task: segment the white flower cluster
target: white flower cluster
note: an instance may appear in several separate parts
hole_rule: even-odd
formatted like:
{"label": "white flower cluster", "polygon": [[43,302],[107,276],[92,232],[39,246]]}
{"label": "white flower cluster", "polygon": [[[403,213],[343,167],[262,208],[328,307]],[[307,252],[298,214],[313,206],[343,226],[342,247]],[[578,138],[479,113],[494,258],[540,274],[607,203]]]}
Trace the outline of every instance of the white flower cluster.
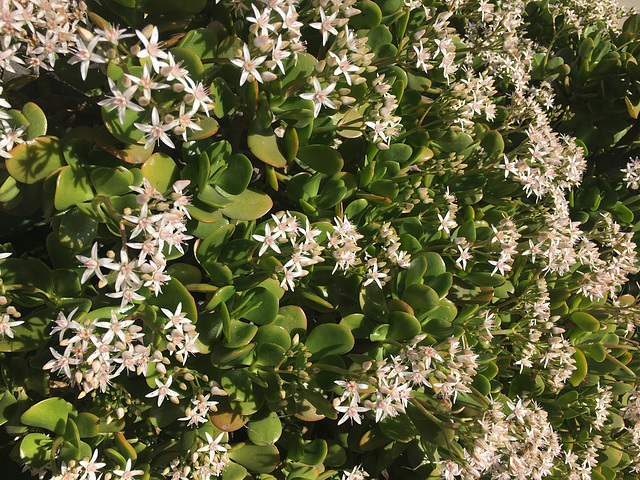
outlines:
{"label": "white flower cluster", "polygon": [[472,451],[464,450],[465,465],[460,465],[450,460],[442,463],[438,468],[445,479],[452,479],[458,476],[464,479],[475,479],[486,475],[495,480],[514,478],[540,479],[551,474],[554,467],[555,458],[562,452],[559,434],[553,430],[547,418],[547,412],[531,400],[518,399],[515,403],[507,401],[506,405],[497,401],[492,401],[479,423],[482,430],[479,435],[475,435]]}
{"label": "white flower cluster", "polygon": [[451,90],[454,100],[452,107],[455,116],[455,120],[460,126],[463,131],[470,131],[475,124],[473,119],[479,117],[491,121],[495,118],[496,110],[496,106],[491,99],[497,92],[494,88],[494,80],[492,76],[488,75],[486,76],[469,69],[466,78],[452,84]]}
{"label": "white flower cluster", "polygon": [[[314,116],[318,116],[323,108],[338,110],[340,106],[352,104],[356,100],[349,96],[352,86],[361,84],[367,80],[359,75],[367,71],[375,71],[375,67],[371,65],[374,56],[366,44],[367,38],[358,37],[347,25],[349,17],[359,13],[353,0],[329,3],[316,0],[298,12],[296,3],[276,0],[259,7],[251,3],[251,10],[242,2],[231,1],[227,2],[235,10],[237,18],[243,18],[250,24],[248,41],[230,62],[241,69],[239,84],[243,85],[246,81],[266,82],[275,80],[279,74],[286,75],[291,59],[297,61],[298,53],[306,50],[306,42],[300,29],[306,25],[298,20],[300,16],[313,20],[307,25],[321,34],[323,46],[327,47],[326,58],[319,58],[315,73],[308,78],[307,83],[313,87],[313,92],[300,92],[299,97],[313,102]],[[366,112],[364,124],[371,129],[370,138],[382,148],[386,147],[401,128],[400,119],[392,114],[398,106],[396,96],[390,93],[391,84],[384,81],[384,75],[379,75],[373,82],[369,92],[371,108]],[[336,90],[338,83],[343,79],[347,86]],[[353,133],[357,135],[360,128],[355,126]],[[450,53],[447,58],[453,58]]]}
{"label": "white flower cluster", "polygon": [[608,292],[614,298],[619,288],[628,282],[628,275],[637,273],[637,245],[632,240],[633,232],[622,232],[619,224],[615,222],[609,213],[604,213],[589,234],[584,236],[580,244],[580,249],[577,253],[577,258],[581,263],[589,268],[589,272],[583,274],[583,279],[579,290],[582,294],[591,298],[605,298]]}
{"label": "white flower cluster", "polygon": [[[361,413],[371,411],[375,412],[375,421],[379,422],[388,417],[394,417],[405,412],[414,388],[429,387],[436,391],[438,400],[444,404],[455,402],[459,393],[468,393],[472,391],[469,387],[478,368],[477,355],[469,348],[462,350],[459,340],[454,337],[449,338],[444,347],[424,346],[417,346],[427,335],[420,335],[413,339],[412,343],[397,355],[378,362],[374,365],[367,361],[363,366],[362,380],[335,381],[336,384],[344,389],[342,396],[333,400],[334,408],[343,415],[337,424],[342,424],[348,420],[361,424]],[[362,400],[360,392],[373,396]],[[371,387],[370,381],[375,378],[377,383]]]}
{"label": "white flower cluster", "polygon": [[263,255],[269,247],[276,253],[281,253],[280,245],[291,243],[291,257],[283,266],[279,266],[277,270],[284,277],[281,283],[282,287],[293,291],[295,287],[295,279],[305,276],[309,273],[304,267],[310,266],[325,260],[320,255],[325,247],[317,243],[322,232],[318,229],[312,228],[307,219],[304,228],[297,217],[288,212],[279,212],[271,216],[276,225],[272,227],[269,223],[265,224],[265,230],[264,235],[253,234],[253,238],[263,243],[259,251],[259,256]]}
{"label": "white flower cluster", "polygon": [[169,468],[165,470],[165,474],[170,480],[197,479],[208,480],[212,477],[218,477],[222,475],[229,461],[227,454],[228,448],[221,444],[224,433],[219,434],[215,439],[207,432],[205,432],[207,443],[200,443],[201,447],[186,459],[177,458],[172,461]]}
{"label": "white flower cluster", "polygon": [[[416,37],[417,42],[412,45],[414,56],[415,54],[416,68],[422,69],[426,74],[433,68],[437,62],[437,58],[441,56],[441,62],[438,66],[442,71],[445,78],[449,81],[449,77],[457,72],[459,65],[455,63],[456,51],[456,46],[454,42],[456,39],[456,34],[455,29],[449,27],[449,19],[453,15],[453,11],[446,11],[439,14],[433,23],[429,26],[429,30],[423,30],[419,31]],[[428,33],[433,33],[436,38],[432,41],[422,38]]]}
{"label": "white flower cluster", "polygon": [[[389,222],[385,222],[381,227],[377,235],[376,242],[380,244],[378,256],[383,258],[372,257],[368,258],[366,262],[368,269],[364,286],[375,282],[381,288],[392,278],[389,274],[390,270],[387,266],[387,260],[393,264],[403,268],[408,268],[410,265],[410,254],[401,249],[400,238]],[[365,253],[365,257],[369,257],[369,253]]]}
{"label": "white flower cluster", "polygon": [[[125,73],[119,83],[124,90],[112,79],[108,79],[111,95],[97,104],[117,109],[120,123],[125,124],[125,115],[128,110],[139,112],[150,110],[151,123],[135,123],[134,126],[146,134],[145,148],[149,148],[160,141],[172,149],[176,147],[167,132],[171,131],[186,141],[188,130],[199,131],[203,129],[194,119],[198,111],[208,116],[213,103],[208,94],[208,88],[201,82],[196,82],[190,77],[187,69],[182,66],[182,61],[176,61],[172,53],[162,48],[157,27],[150,25],[141,31],[136,30],[135,35],[110,24],[105,24],[102,29],[95,29],[94,33],[83,30],[84,41],[79,37],[73,50],[74,56],[69,59],[70,64],[80,64],[82,78],[85,79],[92,64],[103,64],[117,56],[117,49],[123,39],[137,36],[139,42],[128,50],[140,60],[142,72],[137,75]],[[181,101],[168,110],[155,102],[152,91],[171,88],[173,92],[183,94]],[[164,113],[162,119],[158,110]]]}
{"label": "white flower cluster", "polygon": [[[4,295],[0,294],[0,339],[4,339],[5,337],[14,338],[14,333],[12,328],[23,324],[25,321],[17,320],[13,320],[21,317],[21,313],[13,306],[9,305],[9,301]],[[10,251],[5,253],[0,253],[0,260],[7,258],[11,255]],[[2,281],[0,277],[0,288],[2,288]]]}
{"label": "white flower cluster", "polygon": [[147,376],[149,364],[161,361],[162,357],[160,351],[156,354],[142,342],[143,336],[142,329],[132,318],[122,318],[112,310],[110,321],[88,320],[73,320],[77,307],[67,316],[61,311],[50,334],[59,333],[59,343],[64,349],[63,354],[50,347],[53,358],[44,365],[43,369],[58,372],[72,385],[78,385],[81,390],[80,398],[93,390],[99,389],[103,394],[111,384],[111,380],[117,377],[124,371],[132,371]]}
{"label": "white flower cluster", "polygon": [[39,74],[40,68],[48,71],[52,70],[58,57],[69,53],[70,48],[77,39],[76,34],[79,25],[85,22],[87,5],[82,1],[70,0],[23,0],[19,1],[3,1],[0,7],[0,23],[2,50],[0,57],[0,69],[16,74],[22,73],[15,70],[20,64],[32,70],[35,74]]}
{"label": "white flower cluster", "polygon": [[[131,249],[139,251],[138,257],[130,259],[127,247],[120,250],[119,261],[114,261],[115,255],[111,251],[105,259],[98,256],[98,245],[94,244],[90,257],[78,255],[78,259],[86,270],[82,277],[82,284],[94,274],[100,279],[100,288],[113,281],[115,292],[107,294],[110,298],[121,298],[120,309],[124,309],[134,301],[143,301],[146,297],[138,292],[143,286],[152,290],[156,296],[160,294],[162,285],[171,279],[165,271],[166,265],[165,249],[168,254],[174,248],[184,254],[183,245],[193,237],[186,234],[186,219],[190,218],[187,208],[190,198],[182,192],[188,185],[190,181],[177,181],[173,186],[172,205],[144,178],[142,187],[129,187],[138,194],[137,199],[140,209],[135,216],[131,210],[126,210],[122,218],[123,230],[125,226],[134,227],[123,242]],[[107,278],[101,270],[102,267],[112,271]],[[142,239],[136,238],[142,234]]]}
{"label": "white flower cluster", "polygon": [[[71,385],[78,385],[81,390],[80,398],[96,389],[106,393],[113,380],[122,373],[148,376],[150,364],[155,364],[155,371],[165,376],[170,360],[159,350],[152,350],[151,346],[145,343],[143,329],[136,321],[136,316],[124,316],[112,310],[109,321],[96,319],[73,320],[77,307],[67,315],[60,311],[50,335],[59,334],[59,345],[64,348],[63,354],[50,347],[51,352],[54,358],[44,365],[43,369],[62,373]],[[172,355],[175,351],[176,358],[184,364],[188,355],[199,352],[194,345],[198,335],[190,337],[189,333],[195,328],[186,317],[179,304],[175,314],[166,309],[161,309],[168,321],[161,329],[169,341],[167,348]],[[177,392],[168,389],[173,378],[169,376],[167,382],[163,384],[156,378],[158,389],[147,396],[158,397],[159,406],[166,397],[172,398],[178,396]]]}
{"label": "white flower cluster", "polygon": [[280,247],[288,243],[292,246],[289,260],[282,266],[277,267],[277,273],[284,275],[280,286],[294,291],[296,278],[302,277],[310,273],[303,268],[325,261],[321,255],[325,248],[332,250],[332,255],[336,262],[333,273],[340,267],[344,272],[356,265],[358,258],[357,253],[362,249],[356,245],[361,236],[345,216],[343,219],[336,218],[333,233],[328,237],[328,248],[318,242],[323,231],[311,226],[307,218],[305,227],[301,226],[299,218],[288,212],[280,212],[271,216],[276,225],[272,227],[270,223],[265,224],[264,235],[254,234],[252,238],[263,243],[258,253],[261,257],[269,248],[277,253],[282,253]]}
{"label": "white flower cluster", "polygon": [[624,180],[627,184],[627,188],[634,190],[638,190],[640,187],[640,157],[630,158],[629,161],[624,169],[621,169],[621,172],[625,173]]}
{"label": "white flower cluster", "polygon": [[[16,127],[6,120],[12,121],[12,117],[2,109],[6,108],[10,110],[11,106],[5,99],[0,98],[0,157],[7,158],[11,158],[12,156],[10,150],[15,146],[24,142],[25,140],[28,125],[24,125]],[[3,90],[0,86],[0,96]]]}

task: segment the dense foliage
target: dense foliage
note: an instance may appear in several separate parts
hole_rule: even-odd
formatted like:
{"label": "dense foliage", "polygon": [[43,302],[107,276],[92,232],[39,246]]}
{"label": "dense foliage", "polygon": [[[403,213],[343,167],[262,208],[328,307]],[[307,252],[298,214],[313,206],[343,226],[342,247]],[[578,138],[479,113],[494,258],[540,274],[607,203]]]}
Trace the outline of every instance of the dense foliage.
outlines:
{"label": "dense foliage", "polygon": [[58,480],[135,479],[313,480],[330,479],[593,479],[636,478],[640,468],[640,381],[637,235],[640,133],[640,17],[632,15],[618,28],[623,13],[613,0],[502,0],[216,0],[17,0],[1,2],[0,195],[0,422],[4,429],[1,451],[31,474]]}

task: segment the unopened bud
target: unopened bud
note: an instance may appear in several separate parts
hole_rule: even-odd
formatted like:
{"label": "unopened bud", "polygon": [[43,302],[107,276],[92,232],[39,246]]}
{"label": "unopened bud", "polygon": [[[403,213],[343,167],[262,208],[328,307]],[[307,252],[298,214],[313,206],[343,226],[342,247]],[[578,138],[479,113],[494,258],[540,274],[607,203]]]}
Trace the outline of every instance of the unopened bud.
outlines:
{"label": "unopened bud", "polygon": [[135,56],[137,56],[140,51],[141,50],[139,45],[133,45],[130,50],[130,53]]}
{"label": "unopened bud", "polygon": [[141,33],[148,39],[150,39],[152,35],[154,30],[154,26],[153,24],[149,24],[142,29]]}
{"label": "unopened bud", "polygon": [[172,90],[177,93],[182,93],[180,92],[184,91],[185,87],[184,85],[178,82],[179,83],[174,83],[172,86]]}
{"label": "unopened bud", "polygon": [[89,42],[94,38],[94,34],[82,27],[76,27],[76,30],[79,34],[83,41],[88,42]]}
{"label": "unopened bud", "polygon": [[122,419],[124,417],[125,413],[125,412],[124,408],[120,407],[116,409],[116,415],[118,419]]}
{"label": "unopened bud", "polygon": [[143,96],[138,99],[138,101],[139,105],[143,107],[148,106],[150,102],[151,101],[147,98]]}
{"label": "unopened bud", "polygon": [[268,82],[276,80],[278,78],[277,75],[272,72],[268,71],[267,71],[263,73],[262,72],[262,77],[265,82]]}

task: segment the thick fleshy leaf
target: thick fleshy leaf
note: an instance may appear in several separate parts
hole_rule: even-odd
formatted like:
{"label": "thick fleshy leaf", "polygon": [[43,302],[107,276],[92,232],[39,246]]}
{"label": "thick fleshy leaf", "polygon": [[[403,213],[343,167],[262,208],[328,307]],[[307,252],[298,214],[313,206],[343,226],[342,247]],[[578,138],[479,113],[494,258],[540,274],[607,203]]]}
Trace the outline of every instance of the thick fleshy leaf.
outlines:
{"label": "thick fleshy leaf", "polygon": [[228,340],[223,341],[223,346],[230,348],[242,347],[248,344],[254,338],[259,328],[255,325],[240,321],[241,320],[231,320],[229,336]]}
{"label": "thick fleshy leaf", "polygon": [[235,229],[235,226],[231,224],[223,225],[215,230],[199,243],[196,249],[196,256],[200,263],[204,265],[210,262],[215,262],[222,249],[229,240]]}
{"label": "thick fleshy leaf", "polygon": [[214,106],[213,113],[217,118],[221,118],[230,115],[238,104],[239,102],[238,98],[231,90],[224,79],[220,77],[216,77],[211,84],[210,89],[210,97],[214,102]]}
{"label": "thick fleshy leaf", "polygon": [[384,293],[376,283],[373,282],[361,288],[359,298],[359,302],[363,313],[368,317],[379,322],[385,322],[388,316],[389,312]]}
{"label": "thick fleshy leaf", "polygon": [[273,412],[266,410],[264,410],[252,416],[251,420],[247,425],[247,433],[250,441],[257,445],[273,445],[281,436],[283,428],[279,416],[277,412]]}
{"label": "thick fleshy leaf", "polygon": [[88,177],[83,167],[77,165],[69,165],[62,168],[57,178],[54,205],[57,210],[62,211],[84,202],[91,201],[95,196]]}
{"label": "thick fleshy leaf", "polygon": [[86,412],[80,412],[75,422],[76,424],[81,438],[88,438],[97,436],[99,432],[100,421],[98,417],[92,413]]}
{"label": "thick fleshy leaf", "polygon": [[292,305],[287,305],[280,308],[279,313],[273,323],[275,325],[281,326],[289,332],[290,336],[301,335],[306,332],[307,326],[307,319],[304,310],[298,306]]}
{"label": "thick fleshy leaf", "polygon": [[340,172],[344,164],[341,154],[337,150],[325,145],[305,145],[307,146],[300,147],[297,153],[297,158],[317,172],[332,175]]}
{"label": "thick fleshy leaf", "polygon": [[581,350],[576,348],[573,357],[575,361],[574,365],[576,368],[569,379],[569,381],[574,387],[579,385],[583,381],[587,374],[588,370],[588,365],[585,356]]}
{"label": "thick fleshy leaf", "polygon": [[0,352],[14,352],[34,350],[46,344],[50,337],[49,334],[51,319],[57,316],[57,312],[51,309],[45,309],[30,314],[19,319],[25,323],[12,328],[13,339],[6,335],[0,341]]}
{"label": "thick fleshy leaf", "polygon": [[439,296],[431,287],[421,284],[414,284],[406,288],[403,294],[403,300],[409,304],[416,312],[426,312],[438,306],[439,302]]}
{"label": "thick fleshy leaf", "polygon": [[108,196],[123,195],[130,192],[129,186],[133,184],[134,178],[132,173],[128,170],[122,167],[118,168],[96,167],[91,171],[90,180],[98,195],[104,195]]}
{"label": "thick fleshy leaf", "polygon": [[424,256],[427,262],[427,266],[426,270],[424,274],[425,277],[435,277],[444,273],[446,273],[446,266],[444,261],[438,253],[434,252],[425,252]]}
{"label": "thick fleshy leaf", "polygon": [[191,78],[196,82],[202,79],[204,72],[204,66],[198,56],[194,52],[189,49],[181,47],[174,47],[169,50],[173,55],[177,63],[178,62],[183,62],[182,67],[187,69]]}
{"label": "thick fleshy leaf", "polygon": [[30,433],[21,440],[19,449],[20,457],[24,462],[29,464],[33,468],[38,468],[46,464],[49,460],[51,448],[53,445],[53,439],[42,433]]}
{"label": "thick fleshy leaf", "polygon": [[279,451],[274,445],[256,445],[248,443],[241,447],[228,452],[228,457],[251,471],[259,473],[268,473],[274,470],[278,465],[280,461]]}
{"label": "thick fleshy leaf", "polygon": [[135,144],[144,138],[145,133],[137,128],[133,123],[150,124],[147,111],[142,111],[126,110],[124,123],[120,123],[118,109],[111,106],[103,106],[101,109],[104,123],[108,131],[118,140],[127,144]]}
{"label": "thick fleshy leaf", "polygon": [[245,298],[251,297],[247,306],[253,308],[243,314],[243,319],[244,318],[259,325],[263,325],[271,323],[274,321],[278,313],[279,303],[277,298],[269,291],[263,287],[256,287],[245,294]]}
{"label": "thick fleshy leaf", "polygon": [[15,414],[18,408],[17,401],[13,393],[6,390],[0,397],[0,425],[3,425],[9,421]]}
{"label": "thick fleshy leaf", "polygon": [[349,329],[341,325],[333,324],[322,324],[315,327],[304,342],[308,349],[316,358],[320,358],[330,355],[339,355],[350,352],[356,342],[353,336]]}
{"label": "thick fleshy leaf", "polygon": [[60,217],[54,219],[54,232],[63,246],[73,249],[81,249],[91,245],[97,233],[98,226],[98,222],[78,208],[73,208]]}
{"label": "thick fleshy leaf", "polygon": [[46,116],[42,110],[37,104],[30,102],[26,103],[22,109],[22,113],[30,124],[27,130],[27,137],[29,140],[46,135],[48,125]]}
{"label": "thick fleshy leaf", "polygon": [[579,327],[586,331],[591,332],[597,332],[600,328],[600,324],[596,318],[589,314],[585,312],[577,311],[579,312],[574,312],[571,316],[571,320]]}
{"label": "thick fleshy leaf", "polygon": [[45,429],[56,433],[60,435],[64,433],[69,413],[73,410],[73,406],[63,399],[59,397],[54,397],[43,400],[34,405],[24,412],[20,418],[22,424]]}
{"label": "thick fleshy leaf", "polygon": [[350,25],[355,29],[373,28],[380,24],[382,19],[382,12],[377,4],[369,0],[365,0],[357,5],[360,13],[350,18]]}
{"label": "thick fleshy leaf", "polygon": [[221,210],[223,215],[234,220],[254,220],[260,218],[270,211],[273,206],[273,200],[265,193],[257,190],[247,189],[238,195],[232,195],[227,197],[234,202]]}
{"label": "thick fleshy leaf", "polygon": [[54,137],[39,137],[35,139],[27,141],[15,147],[11,151],[12,157],[6,160],[6,167],[12,177],[21,183],[32,184],[42,180],[53,171],[65,165],[60,141]]}
{"label": "thick fleshy leaf", "polygon": [[291,345],[291,337],[288,331],[282,326],[271,324],[267,324],[259,327],[255,340],[258,345],[265,343],[269,343],[279,345],[287,350]]}
{"label": "thick fleshy leaf", "polygon": [[255,386],[252,379],[252,375],[244,369],[227,370],[221,377],[221,384],[223,389],[228,393],[228,397],[231,407],[236,411],[244,415],[248,415],[253,414],[259,410],[264,401],[264,397],[262,393],[262,389]]}
{"label": "thick fleshy leaf", "polygon": [[192,141],[201,140],[210,137],[216,133],[219,129],[219,125],[216,119],[202,114],[198,114],[194,117],[197,119],[196,123],[200,126],[201,130],[189,130],[189,133],[187,135],[187,140]]}
{"label": "thick fleshy leaf", "polygon": [[143,174],[156,189],[162,193],[164,193],[170,190],[174,182],[180,179],[179,170],[174,160],[169,156],[163,153],[155,153],[145,161],[141,168]]}
{"label": "thick fleshy leaf", "polygon": [[340,321],[340,325],[344,326],[349,329],[355,338],[368,338],[370,333],[374,327],[373,322],[369,318],[362,314],[355,313],[345,317]]}
{"label": "thick fleshy leaf", "polygon": [[224,471],[222,474],[222,480],[243,480],[247,474],[247,470],[243,466],[238,464],[234,462],[228,462],[225,467]]}
{"label": "thick fleshy leaf", "polygon": [[180,41],[178,45],[180,47],[188,49],[201,59],[208,58],[212,58],[216,56],[218,41],[217,35],[211,30],[204,28],[199,28],[194,30],[190,30]]}
{"label": "thick fleshy leaf", "polygon": [[153,154],[154,146],[147,148],[143,145],[135,143],[125,143],[121,146],[121,141],[116,138],[104,127],[100,127],[94,131],[94,141],[99,147],[118,159],[130,164],[138,164],[142,163],[146,160]]}
{"label": "thick fleshy leaf", "polygon": [[407,313],[398,311],[394,311],[389,314],[389,329],[386,338],[399,341],[408,340],[421,333],[422,328],[420,323],[416,318],[416,317]]}
{"label": "thick fleshy leaf", "polygon": [[225,169],[215,180],[215,184],[231,195],[240,195],[248,186],[253,174],[253,167],[247,156],[240,154],[235,154],[225,161],[226,165]]}
{"label": "thick fleshy leaf", "polygon": [[328,451],[328,447],[326,441],[322,439],[314,439],[307,443],[304,447],[304,451],[303,456],[300,461],[300,463],[310,466],[318,465],[322,463],[327,455]]}
{"label": "thick fleshy leaf", "polygon": [[255,121],[250,125],[247,140],[248,146],[252,154],[265,163],[277,168],[283,167],[287,164],[287,160],[280,151],[275,133],[269,128],[263,128],[259,122]]}

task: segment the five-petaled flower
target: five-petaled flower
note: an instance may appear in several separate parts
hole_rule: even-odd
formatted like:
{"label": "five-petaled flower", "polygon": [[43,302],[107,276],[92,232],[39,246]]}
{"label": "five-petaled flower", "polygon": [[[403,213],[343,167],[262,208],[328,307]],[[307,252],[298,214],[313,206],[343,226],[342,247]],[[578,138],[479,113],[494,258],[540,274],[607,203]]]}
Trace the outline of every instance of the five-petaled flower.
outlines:
{"label": "five-petaled flower", "polygon": [[127,110],[138,111],[143,111],[143,108],[132,101],[131,98],[138,88],[137,85],[133,85],[122,92],[118,88],[115,83],[111,78],[108,78],[109,85],[113,95],[99,102],[98,105],[103,106],[115,106],[118,111],[118,117],[121,124],[124,124],[125,120],[125,115]]}
{"label": "five-petaled flower", "polygon": [[76,39],[75,55],[69,60],[69,64],[81,63],[81,75],[83,80],[86,80],[89,67],[91,63],[106,63],[107,60],[99,54],[92,52],[101,39],[101,36],[96,36],[86,45],[78,36]]}
{"label": "five-petaled flower", "polygon": [[304,93],[300,94],[300,97],[306,100],[312,100],[314,104],[314,117],[318,117],[321,107],[324,106],[333,109],[337,109],[336,105],[328,96],[335,88],[336,84],[332,83],[323,89],[318,79],[315,76],[313,79],[314,93]]}
{"label": "five-petaled flower", "polygon": [[164,384],[157,378],[155,380],[156,385],[158,388],[145,396],[148,398],[158,397],[157,404],[160,407],[162,403],[167,397],[179,397],[179,393],[169,388],[173,380],[172,376],[169,376],[167,380]]}
{"label": "five-petaled flower", "polygon": [[154,143],[162,141],[166,145],[175,150],[175,146],[169,137],[166,132],[175,127],[177,123],[175,120],[169,123],[164,124],[160,121],[159,114],[155,106],[152,111],[152,125],[141,124],[139,123],[134,123],[134,126],[140,130],[147,133],[146,138],[145,148],[150,148]]}
{"label": "five-petaled flower", "polygon": [[231,59],[231,63],[243,69],[242,72],[239,85],[241,86],[247,81],[249,74],[256,80],[261,83],[264,82],[261,75],[257,68],[259,66],[266,60],[267,56],[262,56],[252,59],[246,43],[243,47],[243,59],[235,58]]}

